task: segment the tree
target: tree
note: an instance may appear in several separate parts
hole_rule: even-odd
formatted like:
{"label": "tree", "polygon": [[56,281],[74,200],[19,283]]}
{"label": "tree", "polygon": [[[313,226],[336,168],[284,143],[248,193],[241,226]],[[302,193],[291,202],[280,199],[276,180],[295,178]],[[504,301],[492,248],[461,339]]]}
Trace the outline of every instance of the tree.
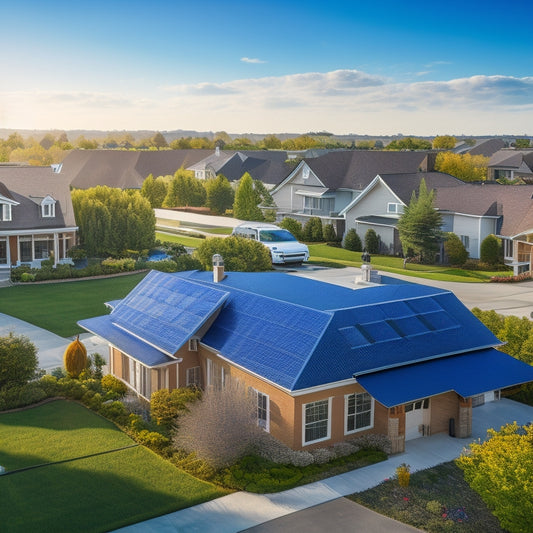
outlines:
{"label": "tree", "polygon": [[87,350],[83,343],[79,339],[79,335],[75,340],[68,345],[64,353],[63,359],[66,372],[72,378],[78,378],[82,371],[86,368],[87,362]]}
{"label": "tree", "polygon": [[421,262],[426,263],[430,263],[434,261],[435,255],[439,248],[439,244],[442,237],[441,227],[442,225],[442,219],[441,215],[434,207],[434,190],[428,191],[424,178],[420,183],[418,196],[413,192],[409,205],[404,207],[404,211],[399,220],[397,226],[404,253],[407,255],[411,249],[414,254],[420,257]]}
{"label": "tree", "polygon": [[165,180],[165,178],[161,177],[154,179],[152,173],[144,180],[140,191],[141,195],[149,201],[152,208],[161,208],[167,193],[167,186]]}
{"label": "tree", "polygon": [[489,265],[496,265],[500,263],[501,255],[502,251],[501,242],[495,235],[491,234],[486,237],[483,240],[480,247],[480,261]]}
{"label": "tree", "polygon": [[0,388],[23,385],[36,376],[38,365],[37,351],[35,346],[28,337],[21,335],[15,335],[12,331],[6,336],[0,337]]}
{"label": "tree", "polygon": [[180,207],[193,206],[197,207],[205,205],[207,194],[202,180],[195,178],[193,172],[181,168],[176,171],[173,178],[168,187],[167,194],[163,203],[163,207]]}
{"label": "tree", "polygon": [[189,406],[189,411],[180,416],[179,423],[174,439],[174,445],[178,448],[197,455],[197,457],[207,462],[213,467],[218,468],[231,465],[238,459],[246,454],[261,436],[263,430],[257,425],[257,397],[235,378],[227,381],[223,387],[210,387],[204,393],[202,399]]}
{"label": "tree", "polygon": [[219,215],[223,215],[227,210],[232,208],[235,195],[234,191],[226,177],[222,174],[220,174],[214,179],[210,179],[205,182],[205,187],[207,196],[206,203],[207,207],[209,207],[212,212]]}
{"label": "tree", "polygon": [[533,454],[531,450],[533,439],[533,425],[521,426],[514,423],[502,427],[499,431],[488,429],[489,439],[482,443],[471,443],[468,451],[457,460],[458,466],[463,470],[465,479],[469,484],[482,498],[499,521],[502,528],[513,533],[520,533],[531,531],[533,512],[533,483],[531,483],[531,474],[533,470]]}
{"label": "tree", "polygon": [[268,135],[263,138],[263,139],[261,143],[262,148],[269,150],[277,150],[281,149],[282,145],[281,140],[277,137],[274,135]]}
{"label": "tree", "polygon": [[311,217],[306,223],[303,228],[303,240],[310,242],[319,242],[323,241],[323,231],[322,220],[318,217]]}
{"label": "tree", "polygon": [[239,184],[235,194],[235,199],[233,209],[234,217],[242,220],[259,221],[264,219],[261,211],[258,206],[261,200],[254,187],[253,179],[247,171],[239,181]]}
{"label": "tree", "polygon": [[333,224],[329,223],[324,226],[323,231],[323,240],[329,243],[333,243],[338,242],[339,238],[338,240]]}
{"label": "tree", "polygon": [[424,139],[417,138],[411,137],[405,137],[407,138],[398,139],[391,142],[385,147],[385,150],[428,150],[432,148],[432,146],[430,142]]}
{"label": "tree", "polygon": [[481,155],[477,155],[473,156],[469,154],[456,154],[452,152],[441,152],[436,155],[435,167],[438,171],[449,174],[457,178],[467,182],[474,181],[483,181],[487,179],[487,169],[489,158]]}
{"label": "tree", "polygon": [[168,144],[164,136],[159,132],[158,132],[152,137],[151,142],[152,146],[156,147],[157,149],[166,148],[168,147]]}
{"label": "tree", "polygon": [[374,229],[369,228],[365,234],[364,241],[364,249],[370,254],[378,254],[380,247],[380,239],[378,235]]}
{"label": "tree", "polygon": [[468,252],[460,239],[455,233],[451,232],[446,235],[446,239],[444,243],[444,250],[448,258],[449,263],[452,265],[461,266],[465,263],[468,258]]}
{"label": "tree", "polygon": [[212,270],[212,258],[214,254],[220,254],[223,258],[226,271],[241,271],[250,272],[267,271],[272,269],[271,257],[268,248],[261,243],[257,241],[240,237],[231,236],[226,238],[217,238],[215,237],[207,239],[198,246],[194,253],[194,257],[198,259],[205,270]]}
{"label": "tree", "polygon": [[279,224],[279,227],[287,230],[295,236],[298,240],[302,239],[303,232],[301,223],[295,219],[291,217],[284,217]]}
{"label": "tree", "polygon": [[170,427],[179,415],[187,411],[190,404],[194,402],[201,396],[199,390],[187,387],[183,388],[172,389],[174,390],[165,389],[161,389],[152,393],[150,400],[150,416],[158,425]]}
{"label": "tree", "polygon": [[530,139],[526,138],[522,138],[518,139],[518,137],[515,141],[515,147],[518,149],[522,149],[529,148],[530,146]]}
{"label": "tree", "polygon": [[344,248],[351,251],[362,252],[362,243],[360,238],[355,229],[351,228],[346,234],[344,241]]}
{"label": "tree", "polygon": [[434,138],[433,143],[433,149],[441,149],[450,150],[454,148],[457,142],[455,137],[448,135],[444,135],[442,136],[438,136]]}

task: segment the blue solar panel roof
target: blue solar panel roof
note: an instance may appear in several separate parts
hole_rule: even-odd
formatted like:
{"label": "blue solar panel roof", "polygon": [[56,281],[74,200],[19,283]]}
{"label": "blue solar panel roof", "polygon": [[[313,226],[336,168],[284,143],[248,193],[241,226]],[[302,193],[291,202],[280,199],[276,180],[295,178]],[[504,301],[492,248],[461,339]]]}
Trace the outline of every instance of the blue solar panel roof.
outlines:
{"label": "blue solar panel roof", "polygon": [[533,367],[495,349],[488,349],[447,357],[357,377],[358,381],[374,398],[387,407],[399,405],[450,391],[454,391],[465,398],[486,392],[533,381]]}

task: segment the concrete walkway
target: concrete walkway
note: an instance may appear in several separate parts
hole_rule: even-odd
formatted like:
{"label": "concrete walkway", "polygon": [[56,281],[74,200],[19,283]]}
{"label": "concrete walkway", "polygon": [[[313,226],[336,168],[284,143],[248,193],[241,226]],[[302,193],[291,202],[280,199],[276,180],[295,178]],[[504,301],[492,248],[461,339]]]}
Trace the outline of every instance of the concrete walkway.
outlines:
{"label": "concrete walkway", "polygon": [[[26,322],[5,314],[0,313],[0,336],[4,336],[12,332],[17,335],[25,335],[36,345],[39,362],[39,367],[49,372],[58,367],[63,367],[63,355],[66,348],[75,337],[63,338],[47,330],[38,327]],[[80,338],[87,349],[88,354],[99,353],[108,361],[108,357],[109,349],[106,342],[99,338],[89,333],[80,334]]]}
{"label": "concrete walkway", "polygon": [[[222,533],[235,533],[293,513],[335,500],[344,496],[370,488],[395,475],[396,467],[403,463],[409,464],[412,471],[423,470],[458,457],[469,443],[479,439],[485,440],[488,428],[499,428],[506,423],[516,421],[521,425],[533,422],[533,407],[504,399],[475,408],[473,412],[473,430],[472,437],[468,439],[453,438],[444,434],[408,441],[406,448],[406,452],[392,456],[386,461],[339,475],[331,478],[278,493],[261,495],[243,492],[238,492],[192,507],[120,529],[121,533],[173,533],[177,532]],[[366,529],[367,532],[388,531],[381,527],[381,516],[377,515],[374,519],[376,529]],[[323,530],[330,529],[327,514],[323,513],[325,517]],[[360,512],[355,505],[353,514]],[[267,524],[260,531],[268,531]]]}

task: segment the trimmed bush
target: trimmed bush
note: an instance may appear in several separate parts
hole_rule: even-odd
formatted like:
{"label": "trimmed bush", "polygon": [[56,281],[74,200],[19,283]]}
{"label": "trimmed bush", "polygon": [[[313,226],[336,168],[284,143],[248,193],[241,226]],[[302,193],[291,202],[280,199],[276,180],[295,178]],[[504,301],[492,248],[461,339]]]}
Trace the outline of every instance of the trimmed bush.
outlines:
{"label": "trimmed bush", "polygon": [[362,251],[362,243],[360,238],[355,229],[351,228],[346,234],[344,240],[344,248],[351,251],[360,252]]}
{"label": "trimmed bush", "polygon": [[115,395],[119,398],[125,395],[128,391],[128,387],[124,383],[114,376],[110,374],[106,374],[101,380],[101,385],[104,391],[109,392]]}
{"label": "trimmed bush", "polygon": [[64,365],[68,375],[73,378],[78,378],[82,371],[86,368],[87,362],[87,350],[83,343],[80,341],[78,336],[75,340],[68,345],[63,356]]}
{"label": "trimmed bush", "polygon": [[444,250],[448,258],[449,263],[452,265],[460,266],[464,265],[468,258],[468,253],[464,245],[458,236],[454,233],[447,233],[446,239],[444,243]]}
{"label": "trimmed bush", "polygon": [[279,227],[287,230],[295,236],[298,240],[302,239],[302,224],[294,218],[288,217],[284,217],[279,224]]}
{"label": "trimmed bush", "polygon": [[303,240],[310,242],[320,242],[324,240],[323,233],[323,228],[321,219],[318,217],[311,217],[306,223],[303,228]]}
{"label": "trimmed bush", "polygon": [[494,234],[489,235],[482,241],[480,249],[480,261],[487,264],[491,265],[495,265],[501,262],[501,241]]}
{"label": "trimmed bush", "polygon": [[368,253],[373,254],[378,254],[380,246],[380,239],[375,230],[371,228],[365,233],[364,242],[364,247]]}

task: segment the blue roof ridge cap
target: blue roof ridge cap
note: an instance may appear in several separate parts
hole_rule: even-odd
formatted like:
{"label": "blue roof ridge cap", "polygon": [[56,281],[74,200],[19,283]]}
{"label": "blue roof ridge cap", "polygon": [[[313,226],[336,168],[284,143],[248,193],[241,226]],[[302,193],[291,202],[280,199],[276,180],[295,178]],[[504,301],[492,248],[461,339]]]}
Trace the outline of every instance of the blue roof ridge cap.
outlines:
{"label": "blue roof ridge cap", "polygon": [[396,368],[399,368],[433,360],[442,359],[453,356],[482,351],[487,349],[494,348],[495,345],[490,344],[469,349],[462,350],[435,355],[408,361],[401,362],[397,364],[383,366],[361,371],[353,374],[355,379],[360,376],[368,375]]}
{"label": "blue roof ridge cap", "polygon": [[324,327],[320,336],[318,336],[312,348],[306,358],[297,374],[292,381],[290,387],[290,391],[295,390],[295,387],[299,379],[303,373],[306,368],[307,364],[312,357],[318,345],[321,341],[325,333],[328,329],[335,316],[332,314],[329,319],[327,323]]}
{"label": "blue roof ridge cap", "polygon": [[430,298],[441,296],[449,294],[453,296],[458,300],[452,290],[446,289],[434,288],[437,292],[426,294],[387,300],[381,300],[369,303],[366,303],[351,305],[347,307],[343,307],[335,308],[324,310],[326,312],[333,313],[351,310],[361,308],[377,305],[390,304],[390,303],[403,302],[415,300],[419,299]]}

